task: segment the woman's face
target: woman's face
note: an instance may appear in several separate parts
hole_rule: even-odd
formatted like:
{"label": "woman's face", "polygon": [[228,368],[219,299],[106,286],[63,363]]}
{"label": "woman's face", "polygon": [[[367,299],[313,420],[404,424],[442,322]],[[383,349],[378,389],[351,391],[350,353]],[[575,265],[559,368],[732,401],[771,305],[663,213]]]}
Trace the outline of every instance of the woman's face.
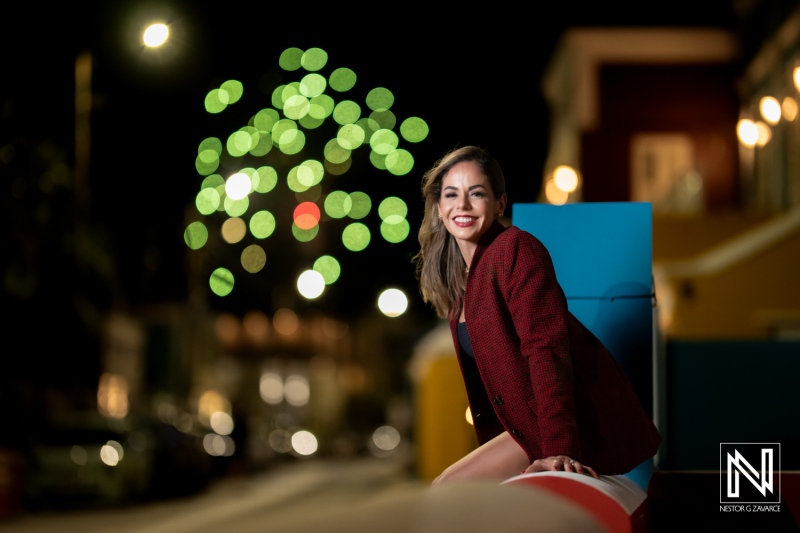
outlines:
{"label": "woman's face", "polygon": [[442,180],[441,195],[438,202],[438,211],[447,230],[457,241],[460,247],[468,243],[477,244],[480,238],[504,210],[506,205],[506,195],[504,194],[499,198],[494,197],[488,178],[474,161],[465,161],[454,165]]}

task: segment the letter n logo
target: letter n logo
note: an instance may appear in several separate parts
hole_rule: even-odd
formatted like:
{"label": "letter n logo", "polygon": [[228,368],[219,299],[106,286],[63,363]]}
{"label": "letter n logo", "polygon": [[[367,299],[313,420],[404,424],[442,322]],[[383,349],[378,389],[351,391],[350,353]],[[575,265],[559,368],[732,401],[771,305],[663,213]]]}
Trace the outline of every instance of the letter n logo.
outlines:
{"label": "letter n logo", "polygon": [[751,503],[757,504],[774,503],[780,503],[780,443],[720,443],[720,503],[736,503],[740,504]]}

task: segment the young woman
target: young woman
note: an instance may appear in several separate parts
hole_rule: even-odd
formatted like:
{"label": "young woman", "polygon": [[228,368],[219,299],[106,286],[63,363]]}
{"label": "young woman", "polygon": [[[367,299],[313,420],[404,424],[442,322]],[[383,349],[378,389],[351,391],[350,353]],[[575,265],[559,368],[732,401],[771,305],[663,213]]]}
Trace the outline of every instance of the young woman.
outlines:
{"label": "young woman", "polygon": [[449,152],[425,173],[422,190],[426,209],[419,234],[420,250],[414,259],[423,299],[433,307],[439,317],[448,318],[468,397],[479,447],[446,469],[433,483],[482,478],[504,479],[526,472],[561,470],[594,476],[624,474],[655,454],[662,439],[620,366],[598,339],[570,313],[547,250],[536,237],[514,226],[506,227],[498,222],[507,204],[504,175],[497,161],[480,147],[466,146]]}

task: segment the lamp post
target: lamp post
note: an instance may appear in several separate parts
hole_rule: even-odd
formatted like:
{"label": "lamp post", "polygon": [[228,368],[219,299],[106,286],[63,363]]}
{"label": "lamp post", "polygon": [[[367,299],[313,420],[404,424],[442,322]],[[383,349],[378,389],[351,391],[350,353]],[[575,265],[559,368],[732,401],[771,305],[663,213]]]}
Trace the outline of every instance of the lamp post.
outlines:
{"label": "lamp post", "polygon": [[[91,51],[85,49],[75,59],[75,85],[74,194],[74,261],[81,280],[87,272],[93,259],[86,253],[90,239],[89,214],[92,201],[89,181],[92,143],[91,124],[93,105],[92,79],[93,75],[93,57]],[[103,325],[101,335],[118,336],[118,339],[108,339],[107,345],[111,347],[105,350],[102,367],[111,367],[111,372],[103,372],[98,389],[98,410],[107,417],[122,418],[127,417],[129,406],[129,381],[125,371],[126,346],[132,334],[136,336],[137,332],[131,322],[111,314]],[[145,47],[152,48],[164,45],[169,35],[168,27],[163,22],[147,26],[142,35],[142,41]],[[76,285],[77,292],[82,289]],[[76,299],[81,299],[79,294]]]}

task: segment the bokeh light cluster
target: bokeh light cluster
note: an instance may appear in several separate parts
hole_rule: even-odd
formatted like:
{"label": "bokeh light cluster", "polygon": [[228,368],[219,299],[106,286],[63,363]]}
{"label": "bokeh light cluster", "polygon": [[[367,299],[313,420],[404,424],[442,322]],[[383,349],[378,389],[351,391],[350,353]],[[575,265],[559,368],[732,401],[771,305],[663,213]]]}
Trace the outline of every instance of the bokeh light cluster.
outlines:
{"label": "bokeh light cluster", "polygon": [[[269,250],[268,239],[277,233],[291,236],[299,246],[317,239],[322,224],[339,221],[334,230],[326,231],[326,249],[297,274],[296,290],[307,299],[317,298],[342,275],[341,254],[365,251],[377,237],[389,243],[402,243],[410,234],[407,203],[398,196],[375,198],[366,191],[336,187],[337,179],[352,171],[356,151],[360,151],[372,171],[405,177],[414,168],[414,157],[407,147],[424,140],[429,132],[427,123],[416,115],[401,120],[392,110],[396,95],[383,86],[370,89],[359,103],[351,93],[358,81],[357,73],[347,67],[329,68],[328,53],[319,48],[283,50],[278,62],[284,74],[297,73],[296,81],[279,84],[268,96],[270,105],[252,112],[247,123],[218,137],[208,137],[199,142],[194,166],[201,178],[194,204],[197,213],[184,229],[184,241],[191,250],[204,249],[217,235],[228,245],[236,246],[240,265],[217,264],[207,280],[212,293],[224,297],[234,290],[237,275],[256,274],[264,270],[270,258],[293,253],[289,250]],[[228,80],[208,92],[204,102],[206,113],[218,115],[243,100],[246,88],[238,80]],[[287,197],[293,205],[290,219],[285,215]],[[330,231],[336,231],[339,238],[331,239]]]}

